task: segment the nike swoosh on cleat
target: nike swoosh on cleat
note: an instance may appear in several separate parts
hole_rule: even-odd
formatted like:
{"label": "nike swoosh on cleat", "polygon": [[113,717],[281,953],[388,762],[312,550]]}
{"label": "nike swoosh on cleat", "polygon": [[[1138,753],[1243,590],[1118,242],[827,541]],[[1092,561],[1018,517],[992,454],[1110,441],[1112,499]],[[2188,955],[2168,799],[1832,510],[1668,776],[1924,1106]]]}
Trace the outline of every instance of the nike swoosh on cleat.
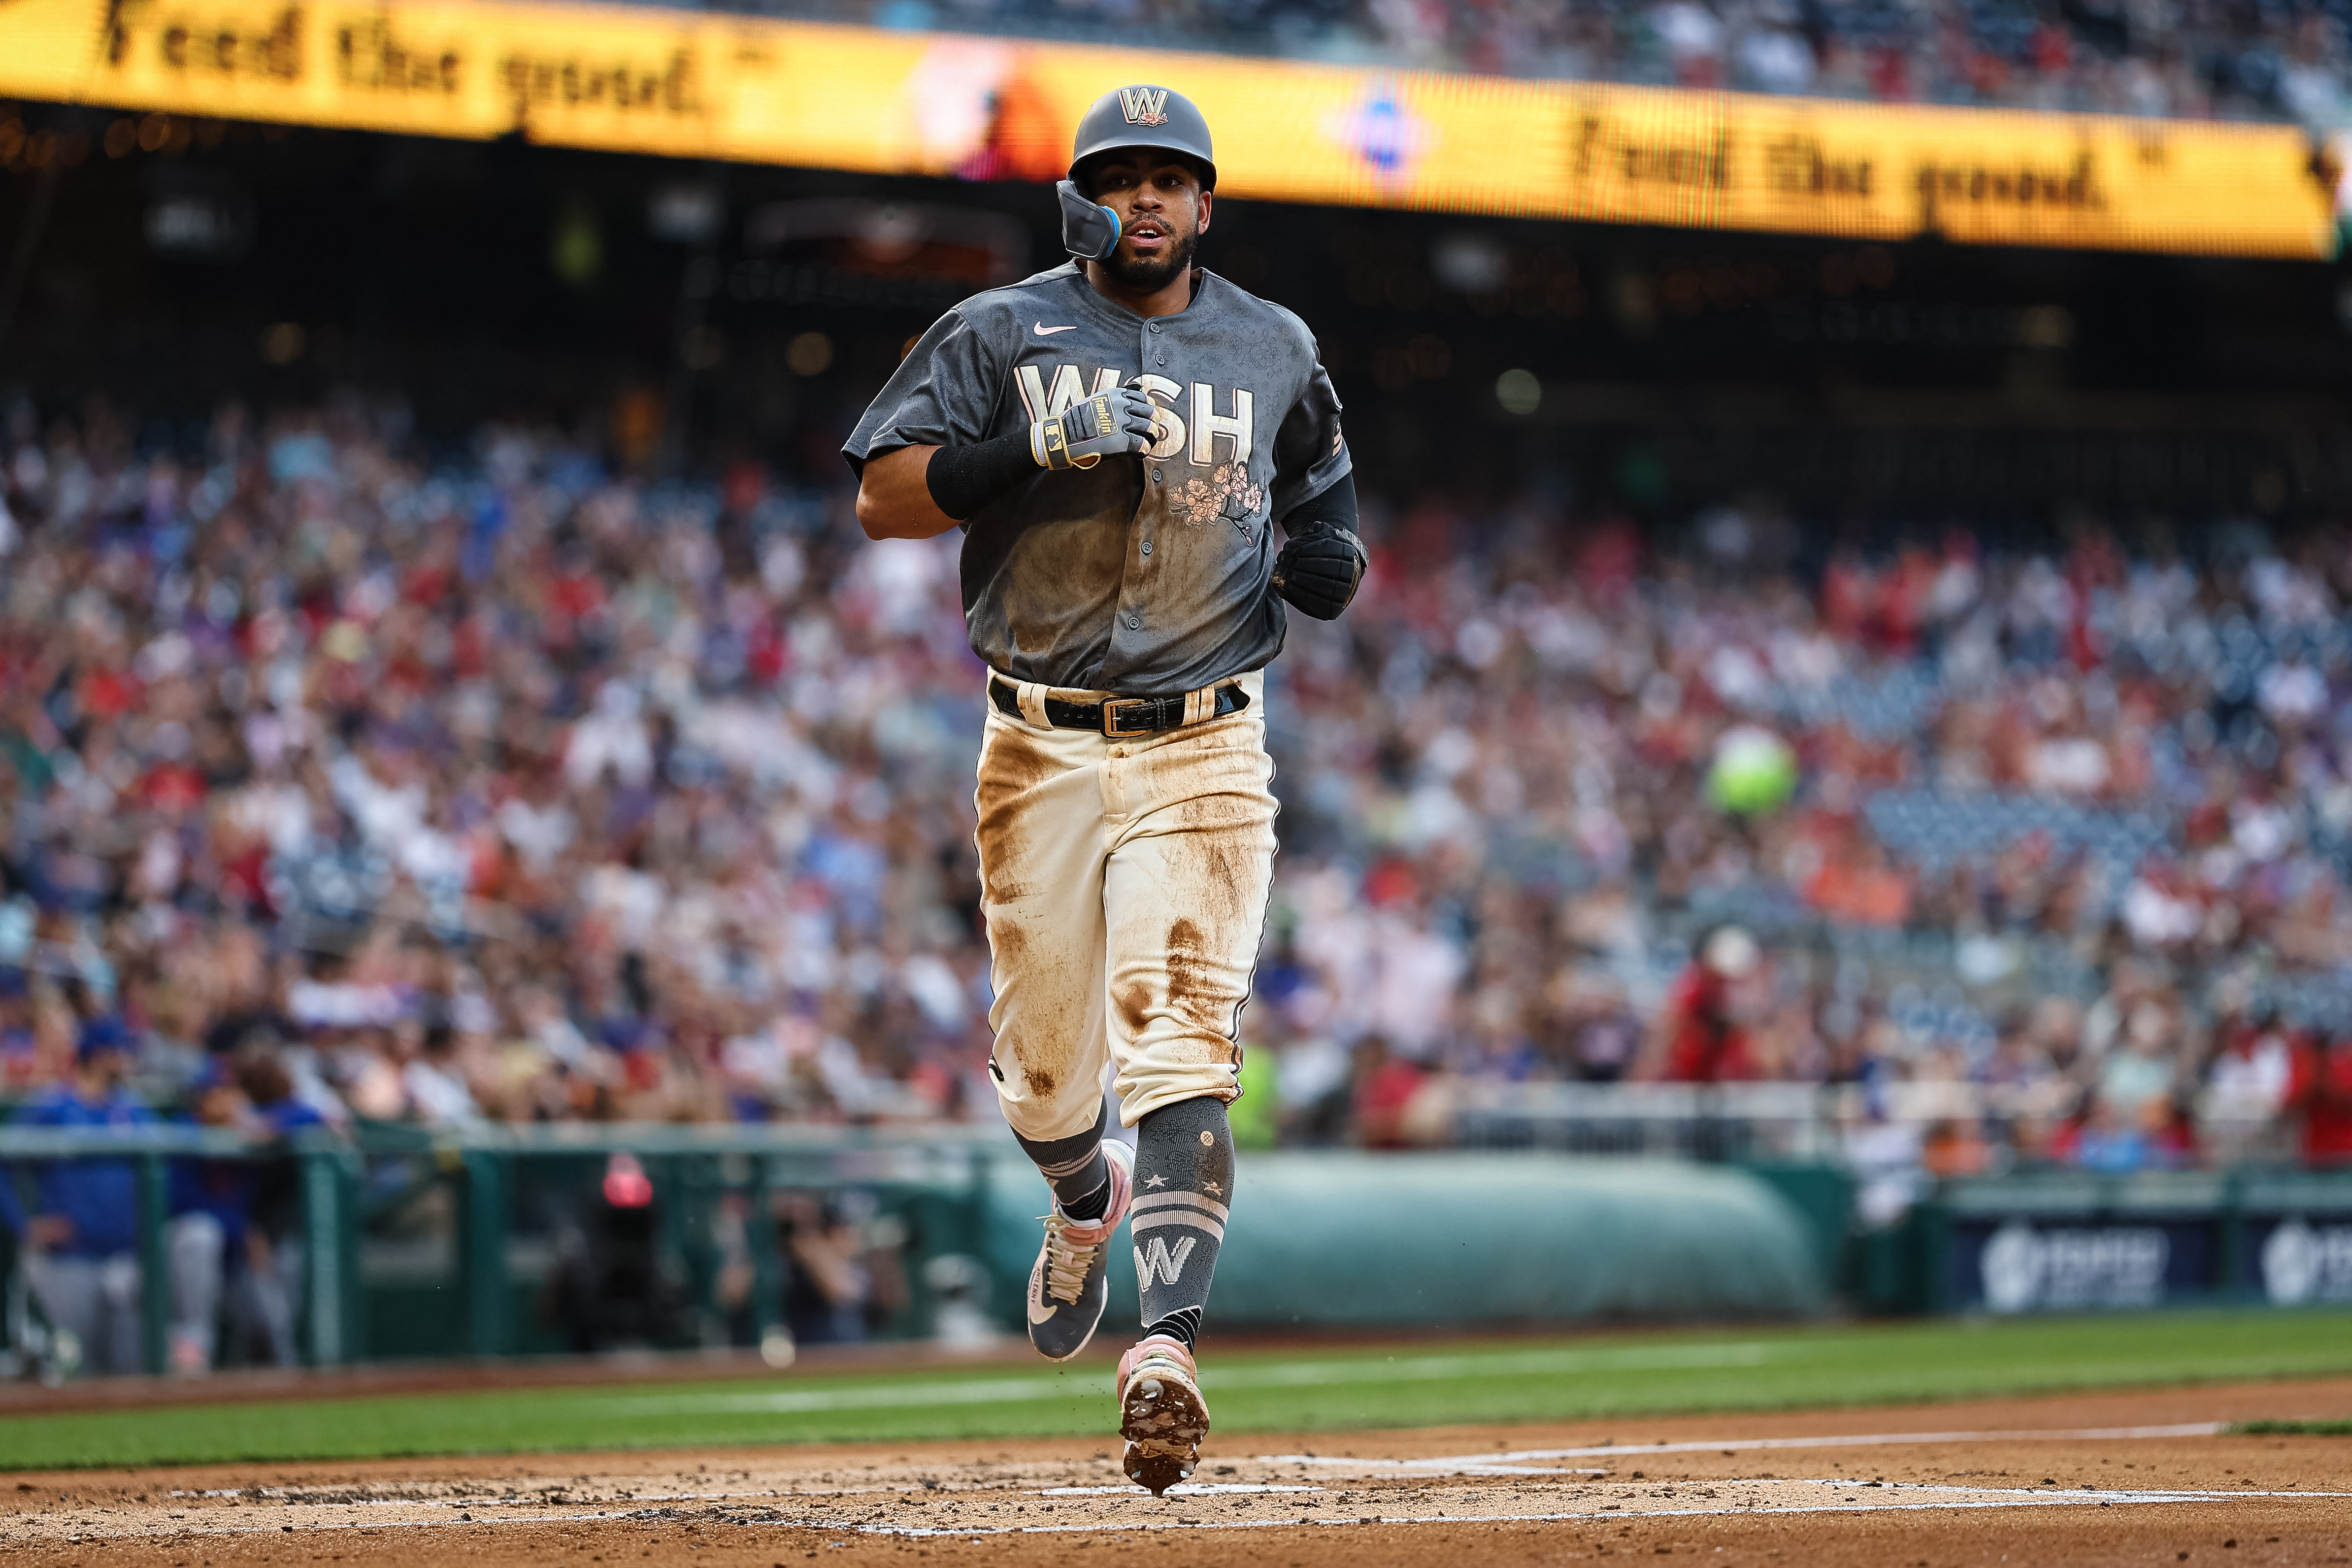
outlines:
{"label": "nike swoosh on cleat", "polygon": [[[1055,1302],[1045,1295],[1043,1272],[1042,1264],[1033,1268],[1024,1294],[1024,1306],[1028,1321],[1033,1325],[1041,1325],[1052,1321],[1058,1310]],[[1044,1303],[1044,1312],[1040,1312],[1041,1299]]]}
{"label": "nike swoosh on cleat", "polygon": [[1048,328],[1040,321],[1033,325],[1033,333],[1040,338],[1076,330],[1076,324]]}

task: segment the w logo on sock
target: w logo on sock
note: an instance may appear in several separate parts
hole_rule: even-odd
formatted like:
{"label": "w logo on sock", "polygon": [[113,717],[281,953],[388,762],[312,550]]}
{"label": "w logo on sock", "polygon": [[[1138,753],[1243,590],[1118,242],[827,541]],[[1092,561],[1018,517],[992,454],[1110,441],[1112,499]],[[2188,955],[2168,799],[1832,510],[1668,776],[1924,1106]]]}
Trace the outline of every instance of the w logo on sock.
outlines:
{"label": "w logo on sock", "polygon": [[1134,1250],[1139,1283],[1149,1289],[1156,1276],[1171,1287],[1177,1283],[1185,1264],[1199,1240],[1194,1237],[1182,1237],[1171,1250],[1163,1238],[1153,1237],[1147,1245],[1138,1245]]}

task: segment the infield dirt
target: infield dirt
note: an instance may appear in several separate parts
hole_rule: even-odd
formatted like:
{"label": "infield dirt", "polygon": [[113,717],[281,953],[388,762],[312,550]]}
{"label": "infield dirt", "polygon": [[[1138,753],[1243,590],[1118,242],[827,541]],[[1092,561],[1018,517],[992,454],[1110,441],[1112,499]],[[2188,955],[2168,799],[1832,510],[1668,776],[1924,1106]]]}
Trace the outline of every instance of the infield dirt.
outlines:
{"label": "infield dirt", "polygon": [[1412,1563],[1530,1563],[1633,1555],[1794,1568],[1996,1563],[2352,1563],[2352,1440],[2221,1435],[2220,1423],[2352,1413],[2352,1378],[1855,1410],[1347,1434],[1212,1438],[1195,1488],[1156,1500],[1122,1482],[1113,1445],[1034,1440],[29,1474],[0,1481],[0,1549],[10,1560],[53,1568],[403,1568],[420,1562],[554,1568],[686,1562],[730,1568],[938,1561],[1013,1565],[1126,1561],[1310,1568]]}

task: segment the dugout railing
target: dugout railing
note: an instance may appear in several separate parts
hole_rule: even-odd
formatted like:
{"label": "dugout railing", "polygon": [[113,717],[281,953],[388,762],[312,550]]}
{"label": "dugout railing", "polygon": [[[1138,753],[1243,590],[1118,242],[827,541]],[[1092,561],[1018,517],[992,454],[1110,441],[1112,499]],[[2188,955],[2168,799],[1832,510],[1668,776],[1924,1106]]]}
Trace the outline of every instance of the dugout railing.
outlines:
{"label": "dugout railing", "polygon": [[[24,1201],[44,1162],[113,1160],[132,1173],[142,1365],[166,1370],[173,1284],[165,1258],[178,1162],[268,1163],[291,1180],[293,1232],[301,1242],[298,1359],[306,1363],[756,1346],[769,1353],[823,1338],[1017,1334],[1019,1279],[1034,1247],[1034,1175],[997,1131],[591,1124],[441,1131],[383,1126],[258,1144],[223,1131],[170,1127],[98,1131],[0,1127],[0,1174]],[[1782,1262],[1814,1283],[1772,1300],[1841,1298],[1864,1312],[2007,1312],[2267,1302],[2286,1308],[2352,1301],[2352,1173],[2248,1165],[2218,1172],[2041,1173],[1936,1182],[1913,1169],[1899,1204],[1871,1212],[1886,1176],[1837,1153],[1835,1103],[1809,1119],[1788,1110],[1785,1144],[1759,1131],[1738,1157],[1692,1163],[1687,1141],[1648,1145],[1664,1159],[1591,1159],[1539,1151],[1254,1155],[1256,1184],[1276,1212],[1320,1215],[1314,1241],[1344,1260],[1381,1255],[1397,1205],[1434,1204],[1425,1231],[1487,1220],[1477,1244],[1525,1271],[1528,1227],[1580,1213],[1592,1223],[1545,1256],[1584,1286],[1642,1273],[1627,1237],[1717,1237],[1727,1213],[1770,1218],[1793,1249]],[[600,1204],[627,1218],[640,1249],[635,1289],[675,1310],[611,1324],[602,1341],[582,1341],[560,1310],[571,1227]],[[1379,1303],[1339,1302],[1291,1265],[1303,1238],[1236,1225],[1220,1294],[1252,1323],[1319,1322]],[[1601,1125],[1727,1125],[1738,1096],[1671,1098],[1645,1085],[1599,1095],[1581,1085],[1570,1108]],[[6,1257],[7,1344],[19,1374],[68,1370],[40,1361],[42,1318],[11,1247]],[[1443,1267],[1371,1269],[1357,1291],[1418,1322],[1434,1275],[1469,1268],[1456,1259]],[[807,1319],[826,1269],[898,1273],[899,1288],[850,1301],[851,1318]],[[803,1253],[795,1214],[862,1249],[855,1259]],[[1658,1286],[1627,1295],[1669,1312],[1685,1261],[1650,1259]],[[1576,1290],[1535,1293],[1572,1318]],[[1443,1310],[1472,1315],[1488,1303],[1475,1292]],[[1539,1188],[1541,1213],[1513,1215]]]}
{"label": "dugout railing", "polygon": [[[36,1208],[34,1173],[50,1162],[116,1162],[131,1174],[142,1363],[151,1373],[169,1369],[173,1284],[165,1239],[174,1215],[174,1166],[208,1163],[267,1164],[291,1177],[302,1265],[297,1314],[299,1361],[322,1367],[365,1360],[510,1355],[633,1348],[685,1350],[749,1343],[789,1354],[795,1284],[811,1292],[824,1259],[796,1255],[790,1223],[795,1210],[852,1237],[835,1250],[860,1249],[833,1274],[895,1268],[897,1289],[851,1304],[856,1316],[819,1325],[818,1338],[939,1336],[944,1312],[970,1320],[1004,1292],[971,1255],[989,1161],[1002,1154],[1002,1138],[966,1130],[603,1123],[433,1130],[383,1124],[258,1142],[229,1130],[172,1126],[88,1131],[0,1126],[0,1174],[21,1214]],[[620,1273],[636,1268],[643,1296],[664,1306],[583,1340],[579,1324],[561,1321],[561,1276],[598,1224],[615,1217],[635,1221]],[[25,1238],[0,1225],[6,1354],[19,1373],[49,1373],[46,1316],[24,1266]]]}
{"label": "dugout railing", "polygon": [[1471,1081],[1453,1091],[1451,1127],[1454,1142],[1465,1148],[1531,1150],[1589,1155],[1631,1155],[1731,1161],[1767,1158],[1809,1163],[1836,1158],[1843,1105],[1834,1086],[1780,1082],[1709,1085],[1673,1083],[1511,1083]]}
{"label": "dugout railing", "polygon": [[[1708,1084],[1647,1082],[1499,1082],[1470,1080],[1444,1088],[1445,1115],[1423,1119],[1464,1148],[1538,1150],[1589,1155],[1638,1155],[1731,1162],[1757,1161],[1871,1163],[1872,1130],[1891,1128],[1923,1134],[1940,1126],[1966,1125],[1996,1130],[2021,1121],[2046,1128],[2078,1110],[2084,1089],[2064,1079],[2011,1085],[1923,1079],[1879,1084],[1762,1081]],[[2206,1163],[2222,1166],[2290,1162],[2293,1128],[2270,1106],[2208,1090],[2193,1105]]]}

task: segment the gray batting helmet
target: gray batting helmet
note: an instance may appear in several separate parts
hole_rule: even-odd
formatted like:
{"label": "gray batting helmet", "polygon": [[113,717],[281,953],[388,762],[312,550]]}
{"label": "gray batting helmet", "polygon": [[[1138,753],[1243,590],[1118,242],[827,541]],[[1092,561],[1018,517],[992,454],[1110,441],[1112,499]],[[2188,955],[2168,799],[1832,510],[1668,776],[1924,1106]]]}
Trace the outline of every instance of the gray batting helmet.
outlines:
{"label": "gray batting helmet", "polygon": [[1204,117],[1191,100],[1164,87],[1139,85],[1123,87],[1103,96],[1083,115],[1076,132],[1069,178],[1081,185],[1079,169],[1089,158],[1125,148],[1148,147],[1181,153],[1201,164],[1204,188],[1213,188],[1216,176],[1210,132]]}

